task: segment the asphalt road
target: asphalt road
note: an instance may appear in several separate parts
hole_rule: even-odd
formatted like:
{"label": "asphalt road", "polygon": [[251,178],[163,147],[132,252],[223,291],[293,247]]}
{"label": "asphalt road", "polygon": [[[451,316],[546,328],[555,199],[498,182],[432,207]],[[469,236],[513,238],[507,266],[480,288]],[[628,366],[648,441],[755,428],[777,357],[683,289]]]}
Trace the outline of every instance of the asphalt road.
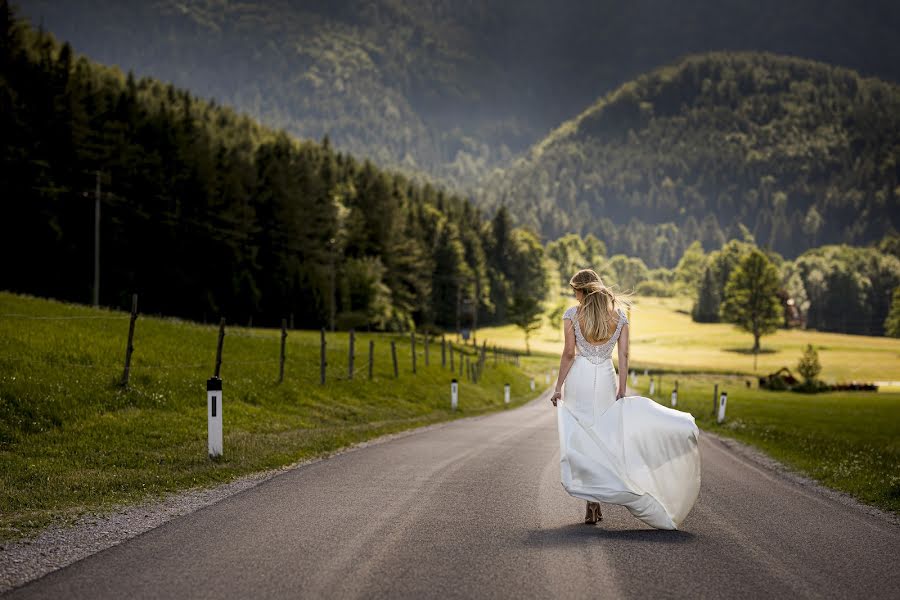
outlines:
{"label": "asphalt road", "polygon": [[568,496],[560,485],[555,412],[545,397],[518,409],[457,422],[356,450],[297,469],[53,573],[11,593],[11,598],[439,598],[822,597],[849,598],[900,598],[900,527],[792,482],[740,456],[701,432],[703,479],[700,498],[680,531],[653,531],[620,507],[603,504],[604,521],[595,526],[583,525],[584,503]]}

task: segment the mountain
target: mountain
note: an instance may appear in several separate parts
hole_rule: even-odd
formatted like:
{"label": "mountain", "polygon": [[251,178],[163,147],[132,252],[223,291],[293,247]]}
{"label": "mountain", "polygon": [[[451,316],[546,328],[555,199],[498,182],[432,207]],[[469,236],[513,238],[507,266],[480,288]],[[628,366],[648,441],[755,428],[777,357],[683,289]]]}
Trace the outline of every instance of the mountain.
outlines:
{"label": "mountain", "polygon": [[636,78],[603,97],[576,118],[563,124],[510,168],[496,174],[484,185],[480,197],[489,208],[505,204],[520,223],[553,238],[569,232],[593,233],[604,240],[610,252],[639,256],[651,266],[672,266],[689,243],[700,238],[707,249],[718,248],[724,239],[753,236],[758,243],[790,257],[822,243],[866,244],[900,229],[900,86],[814,61],[760,53],[710,53],[686,58]]}
{"label": "mountain", "polygon": [[900,82],[900,5],[890,0],[859,2],[828,0],[682,0],[678,2],[655,0],[336,0],[233,2],[226,0],[21,0],[23,14],[96,60],[164,80],[242,111],[303,138],[321,139],[327,134],[336,148],[411,172],[424,172],[467,188],[488,171],[507,164],[558,125],[622,83],[687,54],[716,50],[754,50],[801,56],[853,68],[864,74]]}

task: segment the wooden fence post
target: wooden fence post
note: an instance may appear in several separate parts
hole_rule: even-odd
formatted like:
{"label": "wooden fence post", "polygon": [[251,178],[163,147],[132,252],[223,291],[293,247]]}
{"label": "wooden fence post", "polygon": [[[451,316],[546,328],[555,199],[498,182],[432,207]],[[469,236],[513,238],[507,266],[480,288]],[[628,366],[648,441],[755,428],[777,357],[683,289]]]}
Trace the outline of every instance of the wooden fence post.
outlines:
{"label": "wooden fence post", "polygon": [[391,340],[391,352],[393,365],[394,377],[397,378],[398,376],[398,367],[396,351],[396,344],[395,340]]}
{"label": "wooden fence post", "polygon": [[454,352],[452,344],[450,344],[449,347],[450,367],[450,371],[455,374],[454,353]]}
{"label": "wooden fence post", "polygon": [[368,369],[368,377],[371,381],[373,377],[373,366],[374,344],[374,340],[370,340],[369,343]]}
{"label": "wooden fence post", "polygon": [[416,372],[416,359],[415,336],[415,332],[411,332],[410,336],[411,350],[411,356],[412,372],[415,376]]}
{"label": "wooden fence post", "polygon": [[713,403],[713,418],[716,418],[718,405],[718,384],[714,384]]}
{"label": "wooden fence post", "polygon": [[446,368],[446,340],[444,335],[442,333],[441,346],[442,368]]}
{"label": "wooden fence post", "polygon": [[280,356],[280,360],[279,377],[278,382],[282,384],[284,377],[285,351],[286,347],[287,329],[287,323],[286,319],[282,319],[281,343]]}
{"label": "wooden fence post", "polygon": [[349,342],[348,365],[348,379],[353,380],[354,364],[355,336],[354,329],[350,329],[349,336]]}
{"label": "wooden fence post", "polygon": [[131,360],[133,352],[133,338],[137,316],[137,307],[138,295],[133,293],[132,300],[132,305],[128,337],[126,348],[125,364],[121,383],[122,387],[127,388],[129,383]]}
{"label": "wooden fence post", "polygon": [[222,361],[222,356],[223,344],[225,333],[225,318],[223,317],[220,321],[219,331],[217,345],[215,369],[215,377],[220,379],[220,369]]}
{"label": "wooden fence post", "polygon": [[426,367],[430,365],[429,348],[429,336],[426,332],[424,340],[424,351],[425,365]]}
{"label": "wooden fence post", "polygon": [[326,335],[325,328],[323,327],[320,334],[320,384],[325,386],[326,378],[326,367],[327,363],[326,358]]}

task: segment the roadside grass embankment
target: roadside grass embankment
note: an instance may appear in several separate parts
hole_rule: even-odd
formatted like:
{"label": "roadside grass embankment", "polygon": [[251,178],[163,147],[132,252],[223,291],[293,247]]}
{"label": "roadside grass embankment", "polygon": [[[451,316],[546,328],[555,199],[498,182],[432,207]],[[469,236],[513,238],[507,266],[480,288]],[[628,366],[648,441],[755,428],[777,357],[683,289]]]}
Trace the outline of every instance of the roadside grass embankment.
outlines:
{"label": "roadside grass embankment", "polygon": [[[511,407],[521,405],[543,391],[543,374],[554,365],[549,356],[521,357],[520,368],[501,360],[495,365],[490,351],[482,377],[475,384],[459,372],[459,345],[455,345],[455,372],[441,366],[440,339],[431,342],[427,367],[421,336],[417,344],[417,374],[411,372],[410,336],[357,333],[354,378],[348,379],[348,332],[327,333],[327,384],[319,385],[320,332],[290,330],[287,341],[284,383],[277,384],[281,331],[228,326],[225,338],[221,374],[223,380],[224,454],[214,461],[207,457],[206,380],[214,371],[217,326],[140,315],[137,321],[129,389],[120,388],[128,326],[128,314],[0,292],[0,442],[0,539],[27,538],[52,523],[69,523],[84,513],[147,500],[184,489],[210,486],[252,472],[281,467],[386,434],[442,421],[504,409],[503,384],[511,383]],[[450,411],[450,379],[459,379],[459,409]],[[396,341],[400,377],[394,378],[390,350],[390,340]],[[369,339],[375,342],[373,380],[367,375]],[[528,379],[532,375],[539,385],[531,392]],[[474,347],[461,349],[475,359]]]}

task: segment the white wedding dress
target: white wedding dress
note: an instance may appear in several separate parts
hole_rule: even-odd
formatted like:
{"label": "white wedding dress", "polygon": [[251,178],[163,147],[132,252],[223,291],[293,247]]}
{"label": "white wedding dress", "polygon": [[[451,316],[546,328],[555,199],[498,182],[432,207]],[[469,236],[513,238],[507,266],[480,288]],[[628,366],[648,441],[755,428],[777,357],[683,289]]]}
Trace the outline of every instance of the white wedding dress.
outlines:
{"label": "white wedding dress", "polygon": [[628,396],[616,401],[617,375],[611,359],[612,350],[627,320],[625,313],[619,308],[619,320],[614,334],[604,345],[589,344],[582,335],[576,313],[578,307],[571,307],[562,317],[573,321],[578,352],[564,383],[563,399],[557,402],[558,429],[560,441],[562,485],[570,495],[584,500],[623,505],[636,517],[651,526],[660,529],[677,529],[691,509],[700,493],[701,463],[698,444],[699,430],[691,414],[665,407],[646,397]]}

